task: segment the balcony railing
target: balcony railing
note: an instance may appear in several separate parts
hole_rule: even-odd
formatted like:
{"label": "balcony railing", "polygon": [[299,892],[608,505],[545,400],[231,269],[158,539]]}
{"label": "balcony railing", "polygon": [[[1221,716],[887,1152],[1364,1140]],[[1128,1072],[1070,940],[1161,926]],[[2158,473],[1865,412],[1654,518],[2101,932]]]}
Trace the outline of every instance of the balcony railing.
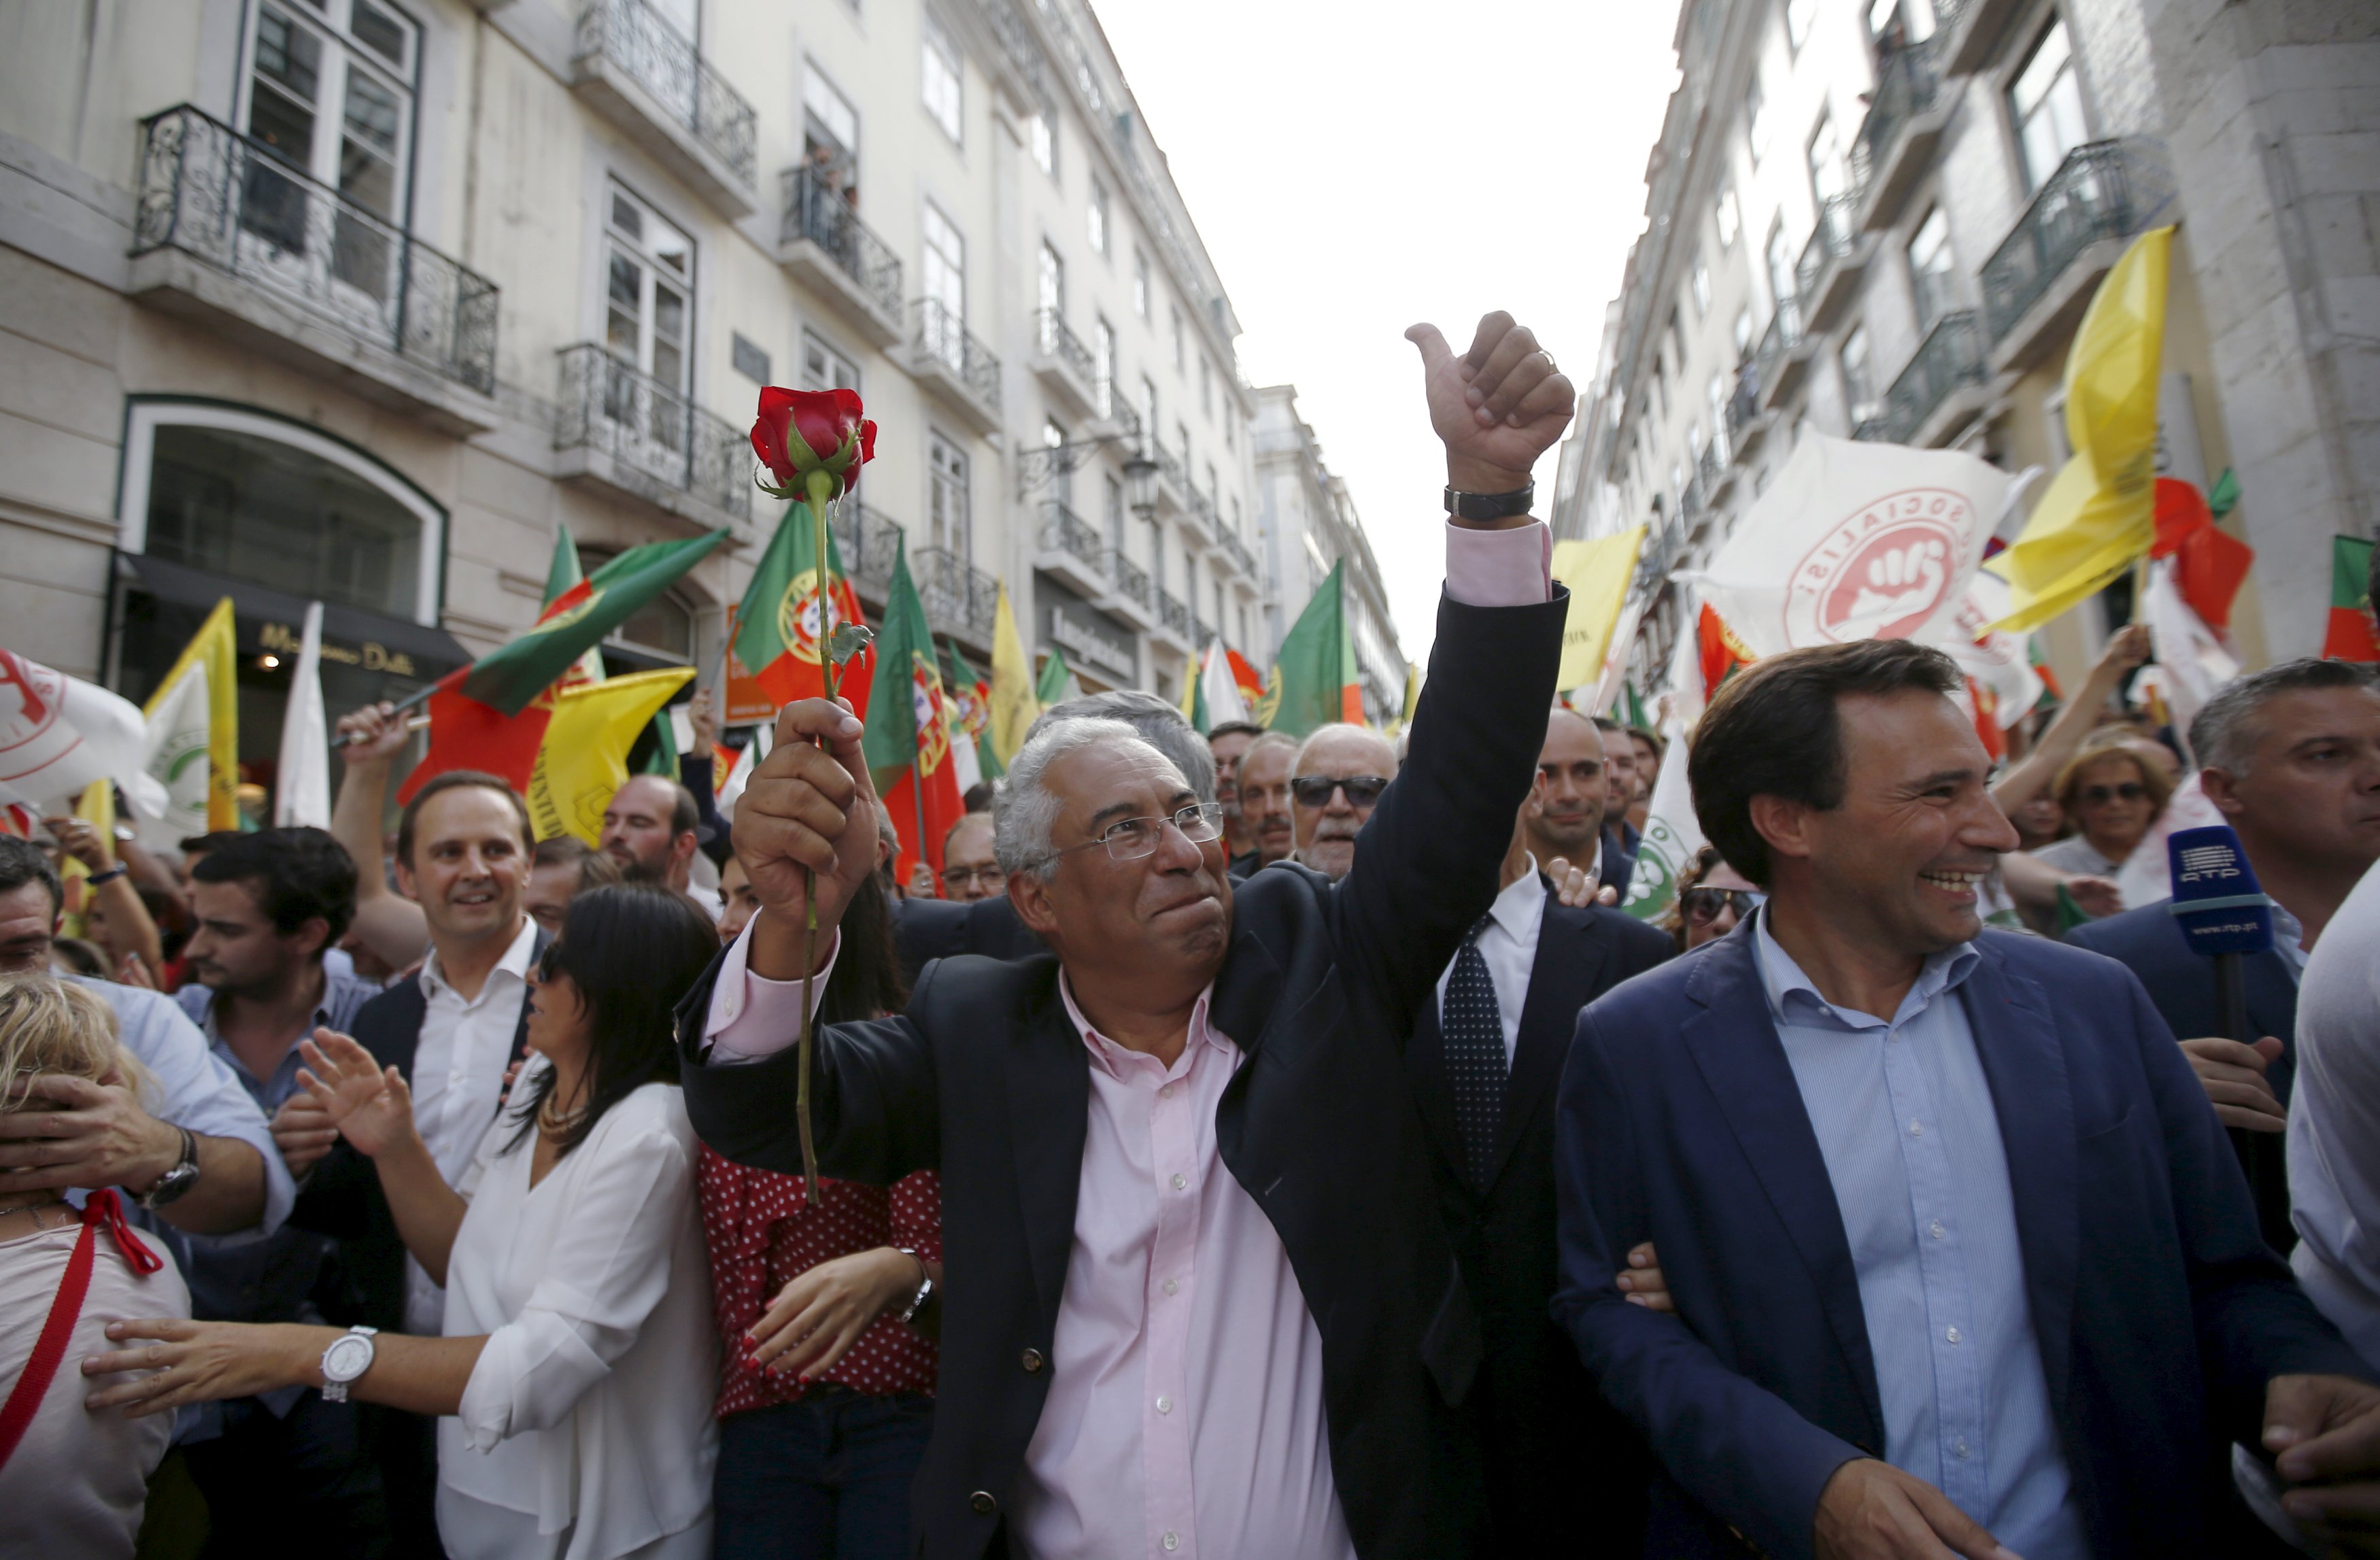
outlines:
{"label": "balcony railing", "polygon": [[783,206],[780,233],[781,244],[808,241],[825,253],[897,327],[902,304],[903,274],[901,259],[859,219],[842,192],[812,166],[807,165],[784,171],[783,177]]}
{"label": "balcony railing", "polygon": [[619,465],[736,517],[748,516],[753,461],[748,433],[699,408],[686,395],[642,372],[590,342],[561,349],[559,413],[555,436],[555,449],[585,448],[603,454]]}
{"label": "balcony railing", "polygon": [[1063,504],[1050,499],[1043,502],[1039,545],[1044,552],[1068,554],[1087,564],[1094,572],[1103,572],[1103,555],[1107,550],[1099,533]]}
{"label": "balcony railing", "polygon": [[1222,549],[1241,575],[1251,582],[1257,579],[1257,567],[1254,558],[1245,544],[1236,533],[1227,529],[1220,530],[1220,539]]}
{"label": "balcony railing", "polygon": [[1755,351],[1751,370],[1762,408],[1772,408],[1783,393],[1782,372],[1786,357],[1799,346],[1803,335],[1799,301],[1791,298],[1779,299],[1769,324]]}
{"label": "balcony railing", "polygon": [[1934,38],[1895,49],[1879,60],[1876,87],[1868,111],[1858,130],[1852,152],[1853,189],[1865,192],[1890,161],[1899,140],[1912,120],[1934,107],[1941,83],[1934,56]]}
{"label": "balcony railing", "polygon": [[1925,336],[1907,365],[1887,391],[1883,417],[1862,423],[1857,436],[1906,445],[1955,390],[1964,385],[1981,383],[1985,376],[1982,337],[1974,311],[1961,311],[1944,316]]}
{"label": "balcony railing", "polygon": [[674,122],[747,187],[756,180],[756,112],[699,54],[691,41],[644,0],[590,0],[578,18],[576,55],[581,58],[597,55],[631,79],[674,118]]}
{"label": "balcony railing", "polygon": [[947,549],[930,546],[916,551],[911,558],[913,575],[931,625],[988,643],[995,625],[999,579]]}
{"label": "balcony railing", "polygon": [[494,392],[499,291],[493,284],[357,202],[327,188],[200,110],[185,104],[144,120],[141,173],[131,255],[172,249],[317,315],[341,331],[485,395]]}
{"label": "balcony railing", "polygon": [[1043,309],[1037,314],[1037,345],[1042,354],[1059,360],[1087,385],[1094,384],[1096,377],[1093,356],[1088,348],[1075,336],[1056,309]]}
{"label": "balcony railing", "polygon": [[966,330],[963,319],[937,299],[920,299],[916,301],[913,338],[916,349],[943,365],[961,382],[977,403],[987,410],[997,408],[1000,401],[1000,360]]}
{"label": "balcony railing", "polygon": [[1859,237],[1855,213],[1860,196],[1856,193],[1837,195],[1819,203],[1815,226],[1796,264],[1796,285],[1801,299],[1819,299],[1836,263],[1851,253]]}
{"label": "balcony railing", "polygon": [[1195,624],[1190,609],[1182,601],[1160,588],[1156,592],[1159,622],[1162,628],[1183,644],[1196,644]]}
{"label": "balcony railing", "polygon": [[859,591],[881,602],[888,591],[904,534],[903,527],[864,503],[845,500],[830,508],[829,527],[843,567]]}
{"label": "balcony railing", "polygon": [[2095,241],[2127,238],[2138,232],[2168,194],[2161,168],[2141,143],[2107,140],[2072,150],[2031,201],[2004,241],[1981,268],[1980,276],[1989,345],[1998,346],[2070,264]]}
{"label": "balcony railing", "polygon": [[1726,442],[1723,436],[1715,439],[1704,448],[1696,461],[1696,474],[1706,503],[1709,495],[1715,494],[1729,464]]}
{"label": "balcony railing", "polygon": [[1738,371],[1736,385],[1726,405],[1725,420],[1731,447],[1740,451],[1745,447],[1743,436],[1746,429],[1760,417],[1758,363],[1754,360],[1747,360]]}
{"label": "balcony railing", "polygon": [[1144,613],[1154,613],[1151,582],[1146,570],[1133,561],[1123,549],[1111,546],[1101,553],[1101,567],[1116,594],[1133,603]]}

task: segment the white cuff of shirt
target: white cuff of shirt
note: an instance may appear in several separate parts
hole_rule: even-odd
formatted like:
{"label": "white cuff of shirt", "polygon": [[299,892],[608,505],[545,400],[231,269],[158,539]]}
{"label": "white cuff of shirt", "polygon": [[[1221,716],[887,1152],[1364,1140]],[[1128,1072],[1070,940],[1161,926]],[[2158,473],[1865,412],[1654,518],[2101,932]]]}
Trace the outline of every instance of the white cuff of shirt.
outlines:
{"label": "white cuff of shirt", "polygon": [[1490,607],[1543,603],[1549,599],[1551,539],[1548,528],[1540,520],[1512,530],[1484,530],[1461,526],[1450,519],[1446,523],[1445,591],[1453,601],[1469,606]]}
{"label": "white cuff of shirt", "polygon": [[[801,1025],[801,981],[772,981],[748,971],[748,945],[759,917],[756,915],[728,951],[715,983],[703,1034],[710,1046],[707,1066],[735,1065],[764,1059],[797,1042]],[[821,1000],[841,946],[838,928],[822,964],[811,979],[813,1007]]]}

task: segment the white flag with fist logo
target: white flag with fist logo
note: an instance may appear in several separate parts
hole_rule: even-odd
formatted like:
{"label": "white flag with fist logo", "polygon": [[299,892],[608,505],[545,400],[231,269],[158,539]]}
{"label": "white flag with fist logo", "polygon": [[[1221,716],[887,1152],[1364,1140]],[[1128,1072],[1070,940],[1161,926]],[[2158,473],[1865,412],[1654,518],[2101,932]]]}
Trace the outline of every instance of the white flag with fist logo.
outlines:
{"label": "white flag with fist logo", "polygon": [[1949,630],[2008,496],[2010,475],[1969,454],[1843,440],[1808,433],[1764,494],[1747,511],[1705,572],[1690,577],[1697,591],[1755,655],[1870,638],[1907,638],[1939,642]]}

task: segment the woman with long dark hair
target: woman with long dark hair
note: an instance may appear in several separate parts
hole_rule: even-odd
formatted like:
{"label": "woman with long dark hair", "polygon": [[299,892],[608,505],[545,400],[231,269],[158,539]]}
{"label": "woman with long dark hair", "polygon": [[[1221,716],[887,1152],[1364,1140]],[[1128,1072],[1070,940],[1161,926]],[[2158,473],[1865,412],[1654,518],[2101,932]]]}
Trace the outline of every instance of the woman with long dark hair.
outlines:
{"label": "woman with long dark hair", "polygon": [[161,1340],[85,1361],[90,1375],[142,1368],[152,1375],[96,1393],[91,1404],[143,1414],[298,1384],[441,1418],[437,1507],[441,1540],[452,1560],[708,1560],[716,1429],[710,1412],[716,1348],[695,1197],[696,1143],[678,1091],[673,1009],[718,951],[714,929],[687,899],[657,888],[618,885],[579,895],[538,970],[527,1029],[532,1058],[459,1188],[447,1187],[416,1128],[407,1083],[346,1036],[317,1030],[301,1080],[355,1149],[372,1159],[407,1249],[446,1290],[445,1337],[430,1339],[313,1326],[154,1322],[112,1324],[110,1338]]}
{"label": "woman with long dark hair", "polygon": [[[937,1351],[919,1323],[929,1321],[941,1275],[939,1176],[923,1170],[888,1188],[820,1178],[820,1207],[808,1207],[804,1178],[736,1164],[705,1146],[699,1153],[699,1198],[711,1266],[715,1317],[727,1353],[716,1407],[722,1442],[715,1486],[716,1560],[888,1560],[909,1554],[909,1486],[930,1431]],[[874,1018],[900,1011],[907,999],[892,935],[891,904],[879,877],[870,876],[847,912],[820,1007],[820,1022]]]}

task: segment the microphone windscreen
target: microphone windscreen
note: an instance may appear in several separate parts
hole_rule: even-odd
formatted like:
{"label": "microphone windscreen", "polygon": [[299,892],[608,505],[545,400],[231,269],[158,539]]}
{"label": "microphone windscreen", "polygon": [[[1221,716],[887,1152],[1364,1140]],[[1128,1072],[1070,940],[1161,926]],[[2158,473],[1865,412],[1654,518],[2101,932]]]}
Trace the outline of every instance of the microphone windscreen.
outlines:
{"label": "microphone windscreen", "polygon": [[2229,826],[2216,825],[2175,831],[2167,841],[2173,893],[2170,908],[2192,951],[2204,956],[2268,952],[2275,946],[2270,905],[2234,832]]}

